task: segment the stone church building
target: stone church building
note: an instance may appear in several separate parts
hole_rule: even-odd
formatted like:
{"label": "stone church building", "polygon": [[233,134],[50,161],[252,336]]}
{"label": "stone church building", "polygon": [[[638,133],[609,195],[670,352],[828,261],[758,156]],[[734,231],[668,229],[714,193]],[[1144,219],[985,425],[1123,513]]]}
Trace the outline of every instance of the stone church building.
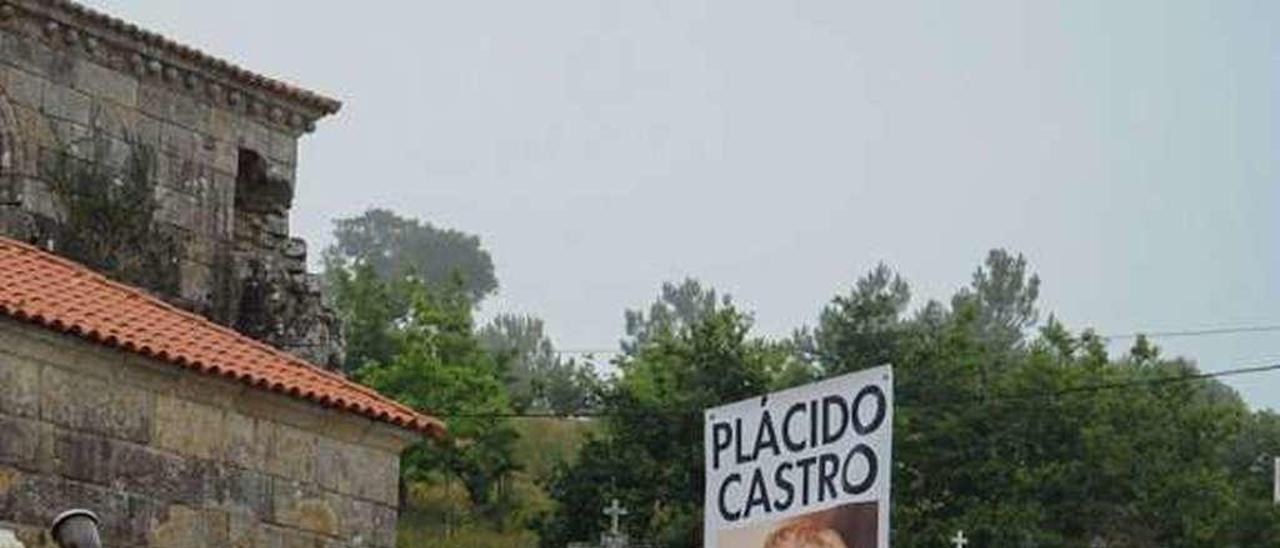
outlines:
{"label": "stone church building", "polygon": [[[56,514],[80,507],[98,514],[105,546],[385,547],[394,545],[400,451],[424,436],[443,434],[442,424],[331,371],[342,359],[342,337],[334,316],[322,303],[318,278],[306,271],[306,243],[289,235],[288,216],[295,187],[297,140],[341,105],[331,99],[273,80],[67,0],[0,0],[0,532],[30,546],[52,546],[47,529]],[[131,187],[146,190],[123,201],[115,197]]]}

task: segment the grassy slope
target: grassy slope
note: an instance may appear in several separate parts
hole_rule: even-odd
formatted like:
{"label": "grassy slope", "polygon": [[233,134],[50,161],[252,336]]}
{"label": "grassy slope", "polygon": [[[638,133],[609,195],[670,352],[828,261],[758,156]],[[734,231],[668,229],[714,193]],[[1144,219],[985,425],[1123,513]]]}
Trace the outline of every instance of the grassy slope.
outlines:
{"label": "grassy slope", "polygon": [[460,484],[418,485],[412,489],[410,508],[400,519],[398,545],[402,547],[425,548],[531,548],[537,545],[537,536],[524,528],[523,523],[529,518],[550,509],[553,504],[539,483],[549,476],[558,463],[572,460],[594,425],[589,421],[532,419],[515,421],[515,426],[520,435],[516,448],[516,458],[522,470],[510,477],[505,487],[513,502],[497,516],[481,516],[474,510]]}

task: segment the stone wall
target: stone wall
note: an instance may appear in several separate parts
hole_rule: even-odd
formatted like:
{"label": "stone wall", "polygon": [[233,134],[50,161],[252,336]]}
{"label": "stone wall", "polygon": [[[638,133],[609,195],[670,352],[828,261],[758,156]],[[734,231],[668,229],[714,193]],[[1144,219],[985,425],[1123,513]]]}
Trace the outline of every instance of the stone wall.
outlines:
{"label": "stone wall", "polygon": [[411,434],[367,419],[95,345],[7,319],[0,319],[0,529],[13,529],[28,547],[52,546],[45,531],[54,516],[69,508],[84,507],[102,516],[105,546],[210,547],[394,547],[400,450],[412,440]]}
{"label": "stone wall", "polygon": [[[179,271],[177,288],[162,298],[325,366],[336,366],[342,360],[342,342],[335,318],[321,303],[318,280],[306,271],[306,243],[290,236],[288,216],[295,185],[298,139],[327,111],[236,69],[192,54],[135,28],[132,32],[64,1],[0,1],[0,234],[49,247],[49,226],[59,218],[59,203],[42,176],[41,162],[54,150],[67,150],[85,160],[122,161],[133,142],[156,153],[155,179],[160,206],[158,224],[179,234],[184,252],[171,266]],[[94,154],[97,142],[106,143],[106,154]]]}

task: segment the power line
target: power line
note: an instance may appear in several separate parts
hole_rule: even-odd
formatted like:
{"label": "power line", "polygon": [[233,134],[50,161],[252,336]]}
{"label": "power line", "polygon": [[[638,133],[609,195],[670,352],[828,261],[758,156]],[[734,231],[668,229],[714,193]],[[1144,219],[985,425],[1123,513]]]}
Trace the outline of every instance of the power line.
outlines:
{"label": "power line", "polygon": [[1266,365],[1245,367],[1212,372],[1200,372],[1191,374],[1139,379],[1074,387],[1056,391],[1037,394],[998,396],[992,400],[1022,400],[1051,398],[1080,393],[1091,393],[1142,386],[1154,386],[1240,375],[1251,374],[1280,370],[1280,363]]}
{"label": "power line", "polygon": [[[1055,391],[1020,394],[999,395],[988,398],[972,398],[960,400],[932,400],[928,402],[897,404],[899,408],[923,408],[944,407],[948,405],[987,405],[1008,402],[1020,402],[1056,398],[1069,395],[1090,394],[1113,390],[1120,390],[1144,386],[1155,386],[1274,371],[1280,370],[1280,363],[1243,367],[1212,372],[1203,372],[1078,386]],[[641,416],[671,416],[688,417],[702,414],[702,410],[687,411],[683,410],[660,410],[630,413],[595,411],[581,411],[568,414],[542,413],[447,414],[433,415],[439,418],[536,419],[565,420],[579,420],[597,418]]]}
{"label": "power line", "polygon": [[[1280,332],[1280,324],[1265,324],[1265,325],[1201,328],[1163,331],[1138,331],[1125,333],[1103,334],[1097,336],[1107,339],[1133,339],[1139,336],[1145,336],[1149,338],[1172,338],[1254,333],[1275,332]],[[554,351],[560,354],[619,354],[623,352],[617,348],[565,348]]]}
{"label": "power line", "polygon": [[1268,332],[1275,332],[1280,331],[1280,325],[1260,325],[1256,326],[1224,327],[1167,331],[1143,332],[1100,336],[1110,339],[1129,339],[1142,335],[1152,338],[1163,338],[1186,337],[1205,336],[1227,334],[1234,334]]}

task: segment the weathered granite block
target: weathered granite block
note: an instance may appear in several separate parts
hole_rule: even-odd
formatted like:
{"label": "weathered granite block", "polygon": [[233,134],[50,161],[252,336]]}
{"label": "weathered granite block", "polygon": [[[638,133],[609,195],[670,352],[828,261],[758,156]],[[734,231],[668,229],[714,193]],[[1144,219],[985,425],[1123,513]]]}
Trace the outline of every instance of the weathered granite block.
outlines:
{"label": "weathered granite block", "polygon": [[271,141],[271,130],[264,125],[255,121],[242,119],[238,127],[236,143],[239,147],[251,149],[256,151],[262,155],[269,155],[272,146]]}
{"label": "weathered granite block", "polygon": [[54,119],[49,123],[54,139],[54,147],[60,147],[75,158],[86,161],[94,161],[94,144],[89,127],[76,122],[58,119]]}
{"label": "weathered granite block", "polygon": [[265,536],[263,546],[274,548],[337,548],[343,545],[332,539],[319,535],[288,528],[270,525],[264,525],[263,529]]}
{"label": "weathered granite block", "polygon": [[38,451],[40,442],[40,431],[38,422],[15,417],[0,415],[0,463],[26,469],[33,469],[37,464]]}
{"label": "weathered granite block", "polygon": [[160,186],[156,189],[157,199],[160,206],[156,214],[156,221],[166,223],[185,228],[192,226],[196,215],[197,204],[194,197],[180,190],[165,186]]}
{"label": "weathered granite block", "polygon": [[153,546],[200,547],[228,546],[228,518],[225,512],[213,509],[175,505],[168,508],[166,520],[156,525],[147,539]]}
{"label": "weathered granite block", "polygon": [[266,539],[259,518],[243,512],[231,511],[228,514],[228,546],[235,548],[254,548],[267,546]]}
{"label": "weathered granite block", "polygon": [[137,141],[137,127],[138,111],[103,99],[94,99],[93,104],[93,128],[111,138],[116,142],[123,143],[126,137],[133,142]]}
{"label": "weathered granite block", "polygon": [[222,458],[226,444],[226,434],[223,421],[223,410],[173,396],[161,396],[156,400],[155,421],[155,446],[182,454],[204,459]]}
{"label": "weathered granite block", "polygon": [[49,85],[47,81],[24,70],[5,66],[3,70],[6,96],[13,102],[36,109],[41,109],[44,89]]}
{"label": "weathered granite block", "polygon": [[90,95],[116,103],[122,106],[135,107],[138,102],[138,80],[134,76],[104,67],[96,62],[86,59],[76,59],[73,64],[73,87]]}
{"label": "weathered granite block", "polygon": [[382,451],[378,449],[364,447],[359,449],[361,466],[357,468],[352,476],[355,490],[359,496],[384,504],[392,506],[398,506],[398,498],[399,458],[398,454]]}
{"label": "weathered granite block", "polygon": [[121,515],[109,516],[110,521],[105,528],[109,536],[110,546],[144,546],[153,527],[157,524],[165,522],[169,516],[168,505],[151,497],[134,494],[126,494]]}
{"label": "weathered granite block", "polygon": [[174,93],[162,85],[149,82],[141,82],[137,89],[137,107],[143,113],[158,120],[170,120],[173,107]]}
{"label": "weathered granite block", "polygon": [[53,64],[54,51],[47,46],[37,41],[6,31],[0,33],[0,61],[35,74],[47,74]]}
{"label": "weathered granite block", "polygon": [[228,411],[225,416],[225,424],[227,436],[227,449],[225,458],[228,463],[251,469],[258,470],[264,469],[269,445],[268,426],[261,426],[257,419],[235,412]]}
{"label": "weathered granite block", "polygon": [[171,123],[165,123],[162,128],[161,151],[166,154],[170,154],[184,160],[195,157],[198,152],[198,148],[202,142],[200,135],[191,130],[179,125]]}
{"label": "weathered granite block", "polygon": [[[133,136],[140,145],[151,147],[154,152],[159,152],[161,145],[163,133],[164,122],[159,119],[145,115],[139,114],[136,119]],[[160,178],[157,173],[158,180],[165,180]]]}
{"label": "weathered granite block", "polygon": [[336,506],[335,501],[340,499],[327,495],[312,484],[281,478],[274,478],[272,484],[272,523],[334,537],[339,534],[339,512],[341,508]]}
{"label": "weathered granite block", "polygon": [[378,548],[394,548],[396,544],[397,521],[399,516],[396,507],[375,504],[372,508],[372,521],[366,526],[372,531],[371,544]]}
{"label": "weathered granite block", "polygon": [[211,465],[158,451],[146,447],[117,442],[110,445],[111,457],[110,470],[112,485],[130,493],[143,493],[158,500],[169,503],[201,504],[218,489],[217,478]]}
{"label": "weathered granite block", "polygon": [[241,118],[235,114],[224,109],[218,108],[214,108],[209,110],[209,118],[207,126],[207,133],[219,141],[228,143],[232,149],[236,148],[236,141],[238,137],[239,126],[241,123]]}
{"label": "weathered granite block", "polygon": [[356,446],[328,438],[320,437],[316,447],[316,472],[320,485],[329,490],[350,495],[359,495],[355,480],[355,470],[362,465],[360,448]]}
{"label": "weathered granite block", "polygon": [[100,113],[95,115],[95,123],[99,125],[99,130],[89,130],[97,132],[92,146],[97,147],[97,152],[94,153],[93,160],[103,160],[109,169],[119,172],[124,172],[129,168],[128,164],[132,150],[130,145],[123,139],[109,135],[117,135],[127,130],[121,121],[111,119],[109,114]]}
{"label": "weathered granite block", "polygon": [[210,116],[210,109],[206,104],[188,95],[180,94],[170,95],[170,119],[185,128],[198,133],[205,133],[209,132]]}
{"label": "weathered granite block", "polygon": [[245,469],[233,466],[224,467],[224,491],[220,502],[225,506],[247,513],[260,520],[271,519],[273,498],[272,490],[273,486],[272,477],[255,470]]}
{"label": "weathered granite block", "polygon": [[221,174],[233,180],[238,169],[238,165],[239,147],[234,143],[230,141],[217,138],[214,142],[214,146],[210,159],[210,167]]}
{"label": "weathered granite block", "polygon": [[128,516],[127,495],[106,488],[55,476],[30,474],[10,469],[0,469],[0,476],[8,478],[0,481],[8,485],[0,485],[0,515],[13,522],[32,524],[46,524],[63,511],[70,508],[84,508],[95,512],[109,522],[104,539],[108,546],[129,544],[115,541],[120,537],[120,516]]}
{"label": "weathered granite block", "polygon": [[40,366],[36,363],[27,359],[10,354],[0,354],[0,413],[32,418],[38,416],[39,406],[39,388]]}
{"label": "weathered granite block", "polygon": [[69,88],[72,86],[74,78],[74,64],[77,56],[65,49],[52,48],[49,63],[44,73],[52,83],[62,87]]}
{"label": "weathered granite block", "polygon": [[297,141],[296,137],[285,132],[273,130],[269,132],[269,148],[266,152],[270,158],[285,165],[292,166],[296,164],[297,158]]}
{"label": "weathered granite block", "polygon": [[329,494],[330,505],[339,510],[339,537],[354,546],[394,547],[397,513],[394,508],[359,499]]}
{"label": "weathered granite block", "polygon": [[317,435],[285,424],[273,424],[270,428],[270,443],[266,461],[266,470],[273,474],[290,479],[311,482],[315,477],[315,462],[314,455]]}
{"label": "weathered granite block", "polygon": [[153,402],[150,394],[132,386],[111,384],[103,380],[75,374],[56,367],[43,368],[41,383],[41,418],[66,427],[143,443],[149,442],[153,416]]}
{"label": "weathered granite block", "polygon": [[93,102],[89,95],[67,87],[52,85],[45,88],[42,98],[42,110],[47,115],[76,123],[85,126],[89,125]]}
{"label": "weathered granite block", "polygon": [[112,468],[112,457],[113,443],[110,439],[95,435],[81,433],[60,428],[53,433],[53,459],[52,468],[55,473],[68,478],[98,485],[107,486],[113,481]]}

